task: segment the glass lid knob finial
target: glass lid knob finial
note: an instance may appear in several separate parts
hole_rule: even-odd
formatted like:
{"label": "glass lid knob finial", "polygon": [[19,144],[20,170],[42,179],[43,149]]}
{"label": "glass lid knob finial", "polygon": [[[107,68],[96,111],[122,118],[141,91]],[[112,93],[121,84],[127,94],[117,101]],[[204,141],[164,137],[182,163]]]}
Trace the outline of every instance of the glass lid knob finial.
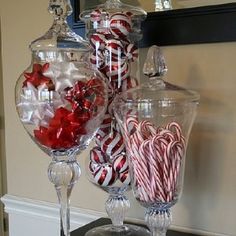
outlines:
{"label": "glass lid knob finial", "polygon": [[48,7],[49,13],[51,13],[54,17],[54,19],[64,19],[72,13],[72,7],[69,0],[50,0],[49,5],[49,9]]}
{"label": "glass lid knob finial", "polygon": [[168,69],[167,68],[166,62],[163,54],[161,48],[155,45],[149,48],[146,60],[144,64],[143,71],[143,73],[151,78],[156,77],[160,77],[164,76],[167,72]]}

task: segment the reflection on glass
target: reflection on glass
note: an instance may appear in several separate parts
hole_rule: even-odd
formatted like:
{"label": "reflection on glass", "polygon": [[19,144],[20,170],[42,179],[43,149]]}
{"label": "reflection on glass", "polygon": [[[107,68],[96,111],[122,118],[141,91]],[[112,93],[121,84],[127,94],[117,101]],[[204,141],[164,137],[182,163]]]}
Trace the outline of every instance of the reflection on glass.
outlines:
{"label": "reflection on glass", "polygon": [[173,9],[172,8],[171,0],[156,0],[155,3],[155,11],[160,11]]}

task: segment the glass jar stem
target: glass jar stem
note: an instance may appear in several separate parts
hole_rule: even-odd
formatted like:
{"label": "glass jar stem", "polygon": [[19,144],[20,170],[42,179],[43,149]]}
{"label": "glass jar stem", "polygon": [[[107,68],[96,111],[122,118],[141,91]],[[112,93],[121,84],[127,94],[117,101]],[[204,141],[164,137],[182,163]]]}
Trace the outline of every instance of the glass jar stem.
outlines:
{"label": "glass jar stem", "polygon": [[61,157],[53,157],[53,159],[48,168],[48,175],[49,179],[54,185],[57,193],[58,199],[60,206],[60,212],[61,236],[70,236],[70,205],[69,207],[70,198],[73,187],[78,180],[80,176],[81,172],[80,167],[77,161],[75,156],[63,157],[59,156]]}
{"label": "glass jar stem", "polygon": [[124,222],[125,216],[128,211],[130,207],[130,203],[126,196],[122,195],[110,195],[105,205],[106,211],[112,222],[113,226],[118,227],[122,227]]}
{"label": "glass jar stem", "polygon": [[56,191],[57,193],[58,199],[60,206],[60,226],[61,236],[69,236],[70,234],[70,215],[69,200],[71,193],[72,188],[67,188],[66,186],[62,186],[60,187],[56,187]]}
{"label": "glass jar stem", "polygon": [[150,230],[152,236],[166,236],[166,233],[172,221],[172,217],[170,209],[161,210],[153,208],[148,208],[145,214],[145,219],[146,223]]}

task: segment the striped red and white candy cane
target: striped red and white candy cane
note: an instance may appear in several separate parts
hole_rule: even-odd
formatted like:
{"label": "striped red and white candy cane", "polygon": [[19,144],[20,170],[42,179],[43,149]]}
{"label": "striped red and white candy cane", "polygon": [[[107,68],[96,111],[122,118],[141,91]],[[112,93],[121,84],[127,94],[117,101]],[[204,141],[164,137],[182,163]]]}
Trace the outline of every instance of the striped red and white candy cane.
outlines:
{"label": "striped red and white candy cane", "polygon": [[[145,158],[149,157],[148,160],[148,167],[150,174],[150,185],[151,189],[150,196],[150,200],[152,201],[156,200],[156,196],[159,200],[162,199],[164,200],[164,193],[162,183],[162,178],[159,171],[159,163],[156,157],[150,153],[152,148],[151,141],[152,140],[145,140],[140,146],[140,154],[145,156],[142,157]],[[158,195],[157,193],[158,191]]]}
{"label": "striped red and white candy cane", "polygon": [[173,122],[169,123],[166,127],[170,130],[174,130],[175,136],[176,134],[176,138],[179,142],[180,140],[184,146],[186,145],[186,141],[183,135],[181,134],[183,133],[181,128],[177,122]]}
{"label": "striped red and white candy cane", "polygon": [[[157,171],[158,176],[156,178],[157,191],[159,196],[160,201],[165,201],[165,195],[163,183],[163,175],[162,171],[163,159],[163,152],[161,148],[161,142],[162,142],[165,143],[165,140],[160,135],[156,135],[156,137],[153,137],[153,138],[150,143],[150,158],[155,160],[155,167]],[[163,140],[161,141],[161,137]]]}
{"label": "striped red and white candy cane", "polygon": [[147,121],[141,121],[138,126],[137,131],[141,134],[144,139],[145,139],[151,136],[154,136],[156,133],[157,132],[155,127],[151,122]]}
{"label": "striped red and white candy cane", "polygon": [[178,178],[180,170],[180,163],[181,163],[180,159],[182,159],[182,154],[181,156],[179,155],[184,153],[183,150],[181,152],[180,149],[184,149],[180,142],[177,141],[169,143],[169,144],[166,150],[167,155],[169,156],[170,164],[169,175],[169,179],[171,187],[171,189],[169,189],[168,195],[168,199],[171,200],[172,200],[173,196],[173,194],[176,190]]}
{"label": "striped red and white candy cane", "polygon": [[139,122],[132,117],[128,118],[125,127],[128,137],[130,129],[130,124],[136,127],[136,129],[128,141],[128,149],[131,154],[133,163],[135,164],[134,172],[136,179],[137,187],[140,194],[140,200],[147,201],[154,201],[169,202],[173,200],[175,191],[176,191],[178,178],[180,173],[181,161],[185,152],[185,140],[182,134],[181,127],[175,122],[170,123],[164,128],[161,127],[157,129],[155,126],[148,121]]}
{"label": "striped red and white candy cane", "polygon": [[131,153],[132,157],[137,161],[139,166],[138,165],[138,170],[140,170],[140,171],[137,177],[141,179],[142,185],[142,186],[144,185],[146,190],[149,191],[150,191],[149,179],[150,177],[148,170],[147,160],[140,155],[139,148],[140,144],[137,139],[133,136],[131,138],[130,136],[130,141]]}
{"label": "striped red and white candy cane", "polygon": [[138,126],[138,121],[136,116],[134,115],[132,115],[130,114],[127,119],[127,121],[125,127],[127,134],[132,134],[135,130],[136,132],[136,130]]}
{"label": "striped red and white candy cane", "polygon": [[133,168],[135,176],[136,179],[137,177],[138,185],[142,191],[140,193],[142,196],[142,198],[147,199],[147,197],[151,191],[150,182],[150,174],[148,168],[148,163],[146,159],[146,155],[145,157],[141,155],[139,147],[141,143],[137,143],[137,139],[134,138],[136,137],[131,137],[131,145],[130,145],[133,150],[133,160],[135,160],[135,168]]}

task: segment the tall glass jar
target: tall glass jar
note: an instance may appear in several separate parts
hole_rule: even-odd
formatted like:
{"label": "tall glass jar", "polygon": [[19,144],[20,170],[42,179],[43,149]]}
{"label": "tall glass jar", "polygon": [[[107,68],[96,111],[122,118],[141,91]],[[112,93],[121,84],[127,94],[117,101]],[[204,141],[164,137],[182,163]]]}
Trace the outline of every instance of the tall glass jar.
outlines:
{"label": "tall glass jar", "polygon": [[86,236],[99,235],[113,235],[113,233],[119,233],[123,235],[145,235],[148,233],[141,229],[133,228],[127,225],[123,225],[124,217],[130,206],[129,200],[124,195],[125,191],[130,189],[130,184],[129,167],[123,138],[119,127],[114,116],[111,105],[115,96],[120,93],[134,87],[138,86],[139,80],[139,57],[138,42],[142,39],[141,23],[146,19],[146,12],[140,8],[124,4],[119,0],[108,0],[103,4],[99,5],[94,9],[85,10],[81,13],[80,17],[86,26],[86,35],[94,52],[90,56],[90,62],[96,68],[106,77],[109,82],[108,97],[109,95],[108,105],[105,117],[95,139],[96,145],[91,151],[87,163],[86,163],[89,180],[97,186],[108,192],[109,196],[105,206],[108,216],[111,218],[113,226],[106,226],[91,230]]}
{"label": "tall glass jar", "polygon": [[47,154],[53,159],[48,168],[48,176],[50,181],[54,184],[60,204],[61,236],[70,236],[70,228],[69,200],[73,187],[78,180],[81,172],[77,157],[88,145],[94,136],[103,119],[107,104],[108,99],[105,79],[98,71],[93,69],[87,59],[90,49],[89,44],[70,29],[65,18],[73,11],[69,0],[50,0],[49,7],[49,11],[53,16],[54,20],[52,25],[45,35],[32,42],[30,46],[32,54],[32,58],[30,66],[22,73],[16,84],[15,94],[16,96],[16,106],[19,117],[24,127],[34,142]]}
{"label": "tall glass jar", "polygon": [[149,82],[116,96],[115,100],[113,103],[115,115],[118,121],[124,137],[130,166],[131,180],[133,192],[136,199],[140,204],[146,208],[145,221],[151,232],[150,236],[165,236],[172,220],[171,209],[179,200],[183,187],[184,173],[186,152],[190,133],[196,115],[200,97],[198,93],[169,83],[165,81],[167,68],[161,50],[156,45],[149,49],[146,61],[144,65],[144,74],[150,78]]}

